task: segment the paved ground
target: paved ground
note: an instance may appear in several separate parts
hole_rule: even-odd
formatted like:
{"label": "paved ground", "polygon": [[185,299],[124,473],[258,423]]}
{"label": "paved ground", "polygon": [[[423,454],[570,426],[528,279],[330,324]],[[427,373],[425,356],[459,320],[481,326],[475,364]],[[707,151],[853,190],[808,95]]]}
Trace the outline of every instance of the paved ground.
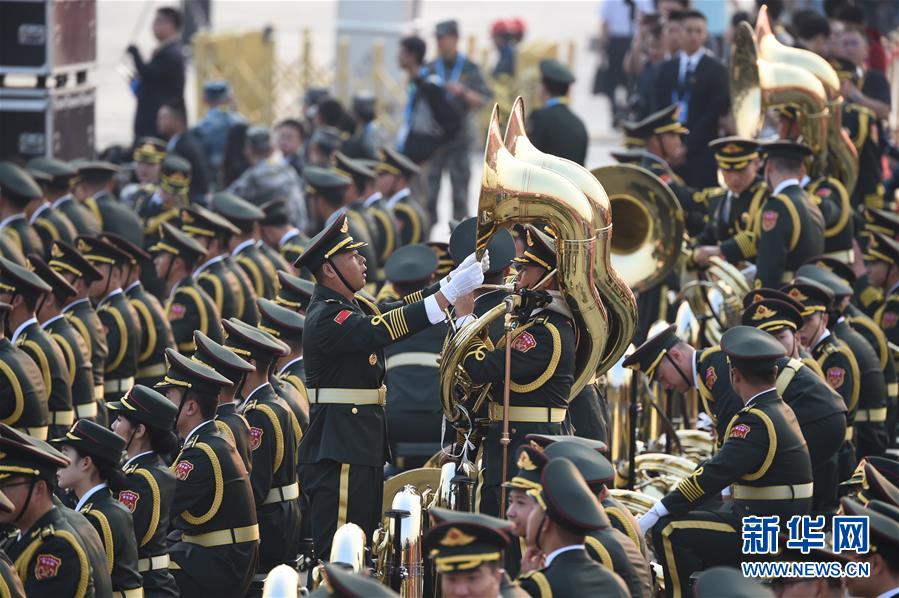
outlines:
{"label": "paved ground", "polygon": [[[408,23],[408,32],[418,32],[429,39],[435,22],[450,18],[458,19],[463,36],[473,33],[479,35],[479,43],[487,43],[487,32],[491,22],[498,18],[518,16],[527,21],[529,38],[555,40],[565,46],[570,39],[576,42],[575,69],[578,82],[573,89],[572,107],[587,123],[592,138],[587,165],[596,166],[610,162],[609,150],[619,145],[619,137],[610,127],[606,100],[589,94],[597,57],[588,50],[589,37],[597,30],[598,2],[553,1],[527,2],[420,0],[418,20]],[[132,40],[147,54],[153,47],[150,25],[155,7],[171,3],[165,2],[124,0],[98,0],[98,43],[99,67],[90,77],[98,85],[97,118],[97,146],[130,142],[134,100],[127,86],[126,69],[131,63],[123,51]],[[213,5],[213,28],[220,31],[258,29],[272,25],[275,29],[279,56],[288,60],[299,55],[301,30],[306,27],[314,28],[314,51],[318,64],[333,64],[335,42],[336,0],[281,1],[259,0],[214,0]],[[482,150],[476,147],[472,154],[471,206],[474,210],[481,169]],[[445,222],[449,215],[448,179],[441,192],[441,221]],[[373,12],[386,0],[365,0]],[[444,236],[445,226],[435,228],[435,237]],[[196,100],[189,93],[187,100],[192,107]],[[188,90],[194,89],[190,80]]]}

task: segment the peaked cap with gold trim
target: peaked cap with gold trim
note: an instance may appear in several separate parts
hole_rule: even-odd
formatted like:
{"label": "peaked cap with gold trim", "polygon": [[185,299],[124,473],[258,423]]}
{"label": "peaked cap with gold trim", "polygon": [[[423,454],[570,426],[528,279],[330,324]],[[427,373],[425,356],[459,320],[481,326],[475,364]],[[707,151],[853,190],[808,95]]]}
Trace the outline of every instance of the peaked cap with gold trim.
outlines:
{"label": "peaked cap with gold trim", "polygon": [[315,272],[327,261],[335,255],[367,246],[366,242],[354,240],[349,233],[349,226],[346,214],[334,219],[334,222],[311,239],[303,254],[296,260],[295,265],[298,269],[304,267],[308,268],[311,272]]}
{"label": "peaked cap with gold trim", "polygon": [[501,561],[503,550],[509,545],[512,523],[483,514],[454,511],[435,507],[428,510],[436,523],[424,538],[424,545],[440,573],[450,573],[476,570],[485,563]]}

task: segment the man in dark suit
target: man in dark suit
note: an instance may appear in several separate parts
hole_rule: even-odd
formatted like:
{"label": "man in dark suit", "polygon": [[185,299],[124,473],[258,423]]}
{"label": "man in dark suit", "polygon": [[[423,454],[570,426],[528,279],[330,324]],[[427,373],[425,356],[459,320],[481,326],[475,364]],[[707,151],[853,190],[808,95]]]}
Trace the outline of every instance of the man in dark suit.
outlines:
{"label": "man in dark suit", "polygon": [[137,109],[134,122],[134,132],[135,138],[146,136],[158,136],[156,119],[158,111],[163,102],[171,100],[183,101],[183,93],[185,82],[185,67],[180,38],[180,33],[182,17],[180,11],[171,7],[162,7],[157,10],[153,25],[153,33],[159,44],[153,53],[149,62],[145,62],[136,46],[130,45],[127,50],[134,60],[136,74],[132,84],[137,100]]}
{"label": "man in dark suit", "polygon": [[209,189],[209,176],[207,160],[201,145],[195,135],[187,126],[187,120],[186,109],[182,100],[166,101],[160,106],[156,119],[157,126],[162,137],[167,140],[167,152],[175,154],[184,158],[190,163],[192,175],[190,183],[189,194],[191,202],[205,205],[205,196]]}
{"label": "man in dark suit", "polygon": [[681,122],[691,131],[686,137],[687,161],[679,172],[691,187],[707,187],[716,186],[716,167],[713,152],[708,146],[709,141],[718,137],[718,120],[728,109],[730,101],[727,80],[727,70],[723,64],[703,47],[708,35],[705,15],[698,11],[689,11],[683,19],[685,34],[683,48],[678,54],[662,64],[655,89],[654,110],[659,110],[673,103],[679,105]]}
{"label": "man in dark suit", "polygon": [[544,152],[571,160],[583,165],[586,157],[588,138],[586,127],[581,119],[572,112],[568,105],[568,95],[570,86],[576,79],[566,66],[554,59],[543,59],[539,65],[541,76],[541,95],[544,101],[543,107],[531,113],[527,127],[529,136],[535,147]]}

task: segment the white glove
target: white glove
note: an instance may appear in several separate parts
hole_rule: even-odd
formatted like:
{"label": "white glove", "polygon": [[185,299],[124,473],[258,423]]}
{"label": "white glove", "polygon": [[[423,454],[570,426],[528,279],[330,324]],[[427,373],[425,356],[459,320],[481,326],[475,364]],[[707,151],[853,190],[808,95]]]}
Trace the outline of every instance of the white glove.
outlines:
{"label": "white glove", "polygon": [[475,261],[469,265],[466,269],[456,272],[448,283],[441,288],[441,292],[450,304],[454,304],[458,298],[471,292],[480,287],[484,279],[484,275],[479,262]]}
{"label": "white glove", "polygon": [[486,273],[490,268],[490,263],[489,250],[485,250],[484,255],[480,261],[482,273]]}
{"label": "white glove", "polygon": [[475,252],[472,252],[455,268],[446,276],[442,278],[439,282],[441,289],[453,278],[460,272],[470,266],[477,261]]}
{"label": "white glove", "polygon": [[641,535],[644,535],[656,524],[660,517],[654,510],[650,510],[641,517],[639,518],[638,523],[640,527],[641,531]]}

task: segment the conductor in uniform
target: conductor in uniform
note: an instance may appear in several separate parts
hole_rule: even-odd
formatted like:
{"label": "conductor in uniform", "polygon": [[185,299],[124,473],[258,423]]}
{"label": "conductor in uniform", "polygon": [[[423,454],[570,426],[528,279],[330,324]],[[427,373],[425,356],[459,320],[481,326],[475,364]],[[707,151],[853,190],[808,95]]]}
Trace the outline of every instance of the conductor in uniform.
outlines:
{"label": "conductor in uniform", "polygon": [[300,446],[299,456],[300,482],[310,506],[309,512],[316,555],[329,555],[332,536],[338,527],[347,522],[357,523],[369,538],[379,522],[384,463],[389,459],[383,406],[385,401],[383,347],[444,320],[443,309],[474,290],[483,280],[482,265],[472,257],[451,275],[449,281],[437,292],[421,301],[380,313],[365,312],[355,295],[366,283],[366,265],[358,253],[359,243],[349,235],[346,217],[340,217],[314,238],[296,263],[314,273],[317,281],[313,297],[306,314],[303,347],[310,406],[310,423]]}
{"label": "conductor in uniform", "polygon": [[[663,563],[668,595],[677,597],[690,595],[690,576],[695,572],[714,565],[734,565],[740,561],[742,518],[746,516],[780,515],[781,519],[809,513],[813,488],[811,464],[807,447],[795,416],[779,396],[775,387],[776,371],[775,362],[784,355],[784,347],[766,332],[739,325],[722,335],[721,348],[730,360],[730,375],[732,386],[745,405],[729,423],[721,449],[680,483],[639,520],[643,532],[652,529],[655,552]],[[732,485],[733,501],[715,510],[697,509],[706,499],[717,496],[725,487]],[[640,360],[656,353],[644,344]]]}
{"label": "conductor in uniform", "polygon": [[29,222],[25,212],[26,207],[31,201],[41,198],[43,194],[39,185],[25,170],[9,162],[0,162],[0,233],[22,256],[32,253],[43,255],[43,247],[41,238],[36,230]]}
{"label": "conductor in uniform", "polygon": [[543,102],[543,107],[532,112],[528,117],[527,130],[529,138],[536,148],[543,152],[571,160],[581,165],[585,163],[588,141],[588,132],[583,122],[569,107],[569,89],[575,78],[567,67],[555,59],[543,59],[539,64],[541,79],[540,95]]}

